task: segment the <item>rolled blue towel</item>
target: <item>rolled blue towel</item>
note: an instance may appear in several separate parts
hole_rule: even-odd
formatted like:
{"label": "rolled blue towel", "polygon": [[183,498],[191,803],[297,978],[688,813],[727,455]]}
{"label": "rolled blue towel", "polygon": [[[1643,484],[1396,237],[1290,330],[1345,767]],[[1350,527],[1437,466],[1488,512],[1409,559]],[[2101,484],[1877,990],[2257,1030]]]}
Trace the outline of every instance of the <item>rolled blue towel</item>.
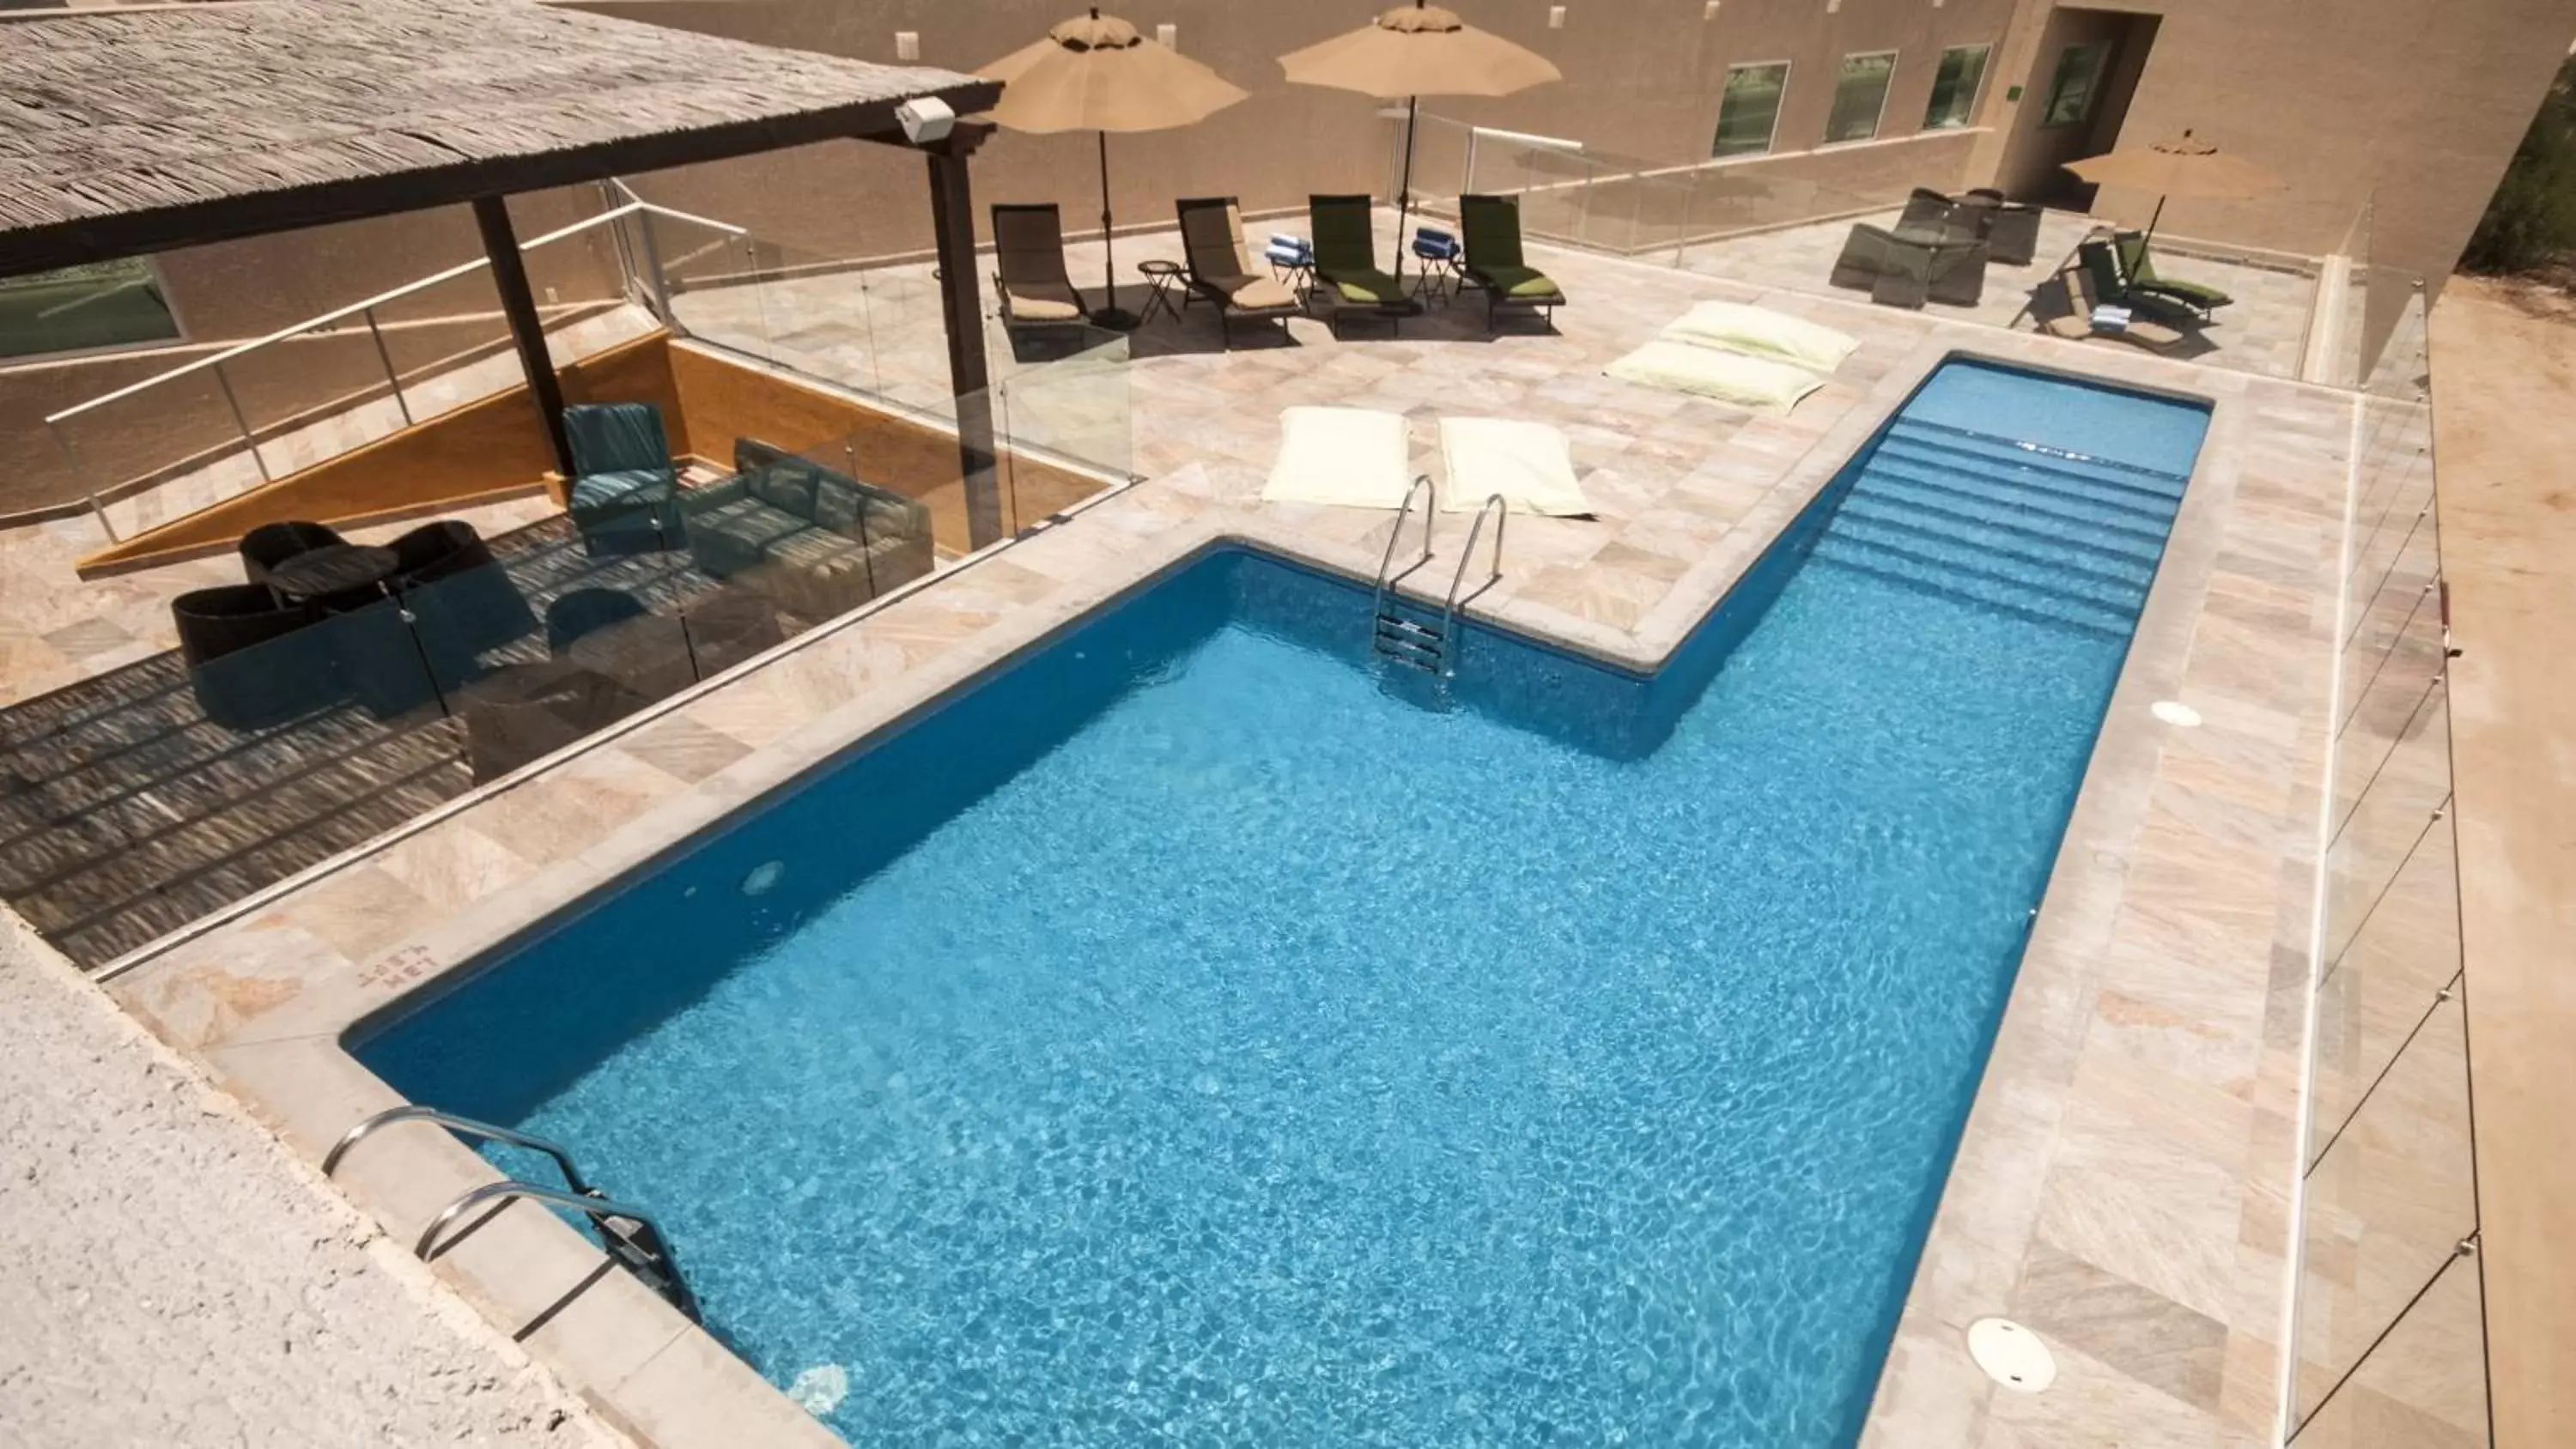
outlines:
{"label": "rolled blue towel", "polygon": [[1456,236],[1442,229],[1430,227],[1418,227],[1414,236],[1412,250],[1415,255],[1426,259],[1444,261],[1453,259],[1461,254],[1461,246]]}
{"label": "rolled blue towel", "polygon": [[1312,264],[1311,244],[1300,238],[1273,235],[1265,252],[1266,259],[1281,266],[1302,266]]}

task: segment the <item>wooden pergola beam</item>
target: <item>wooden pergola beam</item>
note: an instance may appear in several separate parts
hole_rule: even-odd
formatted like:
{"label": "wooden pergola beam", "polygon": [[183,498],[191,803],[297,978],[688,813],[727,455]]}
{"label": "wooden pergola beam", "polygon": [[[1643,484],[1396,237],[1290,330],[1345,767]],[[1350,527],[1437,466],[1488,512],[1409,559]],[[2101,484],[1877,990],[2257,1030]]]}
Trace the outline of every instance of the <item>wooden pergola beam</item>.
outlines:
{"label": "wooden pergola beam", "polygon": [[[637,136],[570,150],[508,157],[226,197],[155,210],[134,211],[0,231],[0,277],[476,201],[481,197],[524,193],[844,138],[858,138],[904,144],[893,117],[895,102],[874,103],[695,131]],[[999,95],[1000,84],[987,82],[942,94],[958,112],[988,108]]]}

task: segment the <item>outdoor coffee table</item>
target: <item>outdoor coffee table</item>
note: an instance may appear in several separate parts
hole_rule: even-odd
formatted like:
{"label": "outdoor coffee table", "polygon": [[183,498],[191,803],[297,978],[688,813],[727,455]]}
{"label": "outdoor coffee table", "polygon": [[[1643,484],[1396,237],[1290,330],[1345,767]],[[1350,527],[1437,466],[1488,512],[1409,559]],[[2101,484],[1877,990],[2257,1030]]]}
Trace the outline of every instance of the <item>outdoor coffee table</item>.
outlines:
{"label": "outdoor coffee table", "polygon": [[344,543],[325,545],[293,556],[268,569],[269,588],[285,602],[316,602],[349,595],[377,596],[369,591],[381,590],[399,569],[399,557],[389,548]]}

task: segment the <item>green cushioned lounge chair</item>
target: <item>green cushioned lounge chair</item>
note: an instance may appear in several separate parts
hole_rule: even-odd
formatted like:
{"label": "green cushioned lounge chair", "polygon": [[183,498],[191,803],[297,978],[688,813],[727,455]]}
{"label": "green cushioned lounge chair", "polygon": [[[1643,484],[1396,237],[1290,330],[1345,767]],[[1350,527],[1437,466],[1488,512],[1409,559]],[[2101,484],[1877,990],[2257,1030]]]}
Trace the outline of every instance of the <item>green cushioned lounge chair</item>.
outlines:
{"label": "green cushioned lounge chair", "polygon": [[2182,304],[2206,319],[2219,307],[2235,300],[2219,288],[2191,281],[2159,277],[2154,268],[2145,237],[2141,233],[2123,232],[2116,235],[2117,260],[2129,291],[2160,296]]}
{"label": "green cushioned lounge chair", "polygon": [[1313,235],[1314,274],[1318,284],[1330,290],[1335,305],[1328,321],[1338,336],[1344,314],[1382,318],[1398,330],[1401,317],[1418,313],[1419,305],[1406,297],[1399,279],[1375,267],[1372,200],[1363,195],[1310,196],[1310,223]]}
{"label": "green cushioned lounge chair", "polygon": [[2192,324],[2202,320],[2198,310],[2176,298],[2131,287],[2110,241],[2098,236],[2079,243],[2076,256],[2097,301],[2131,308],[2133,313],[2157,321]]}
{"label": "green cushioned lounge chair", "polygon": [[1553,326],[1553,309],[1568,300],[1554,281],[1525,263],[1517,202],[1507,197],[1469,195],[1459,198],[1466,284],[1483,288],[1488,295],[1488,326],[1492,331],[1500,308],[1515,307],[1546,311],[1549,325]]}
{"label": "green cushioned lounge chair", "polygon": [[563,416],[575,468],[566,508],[592,556],[678,548],[685,544],[685,528],[679,508],[677,471],[658,408],[642,402],[567,406]]}

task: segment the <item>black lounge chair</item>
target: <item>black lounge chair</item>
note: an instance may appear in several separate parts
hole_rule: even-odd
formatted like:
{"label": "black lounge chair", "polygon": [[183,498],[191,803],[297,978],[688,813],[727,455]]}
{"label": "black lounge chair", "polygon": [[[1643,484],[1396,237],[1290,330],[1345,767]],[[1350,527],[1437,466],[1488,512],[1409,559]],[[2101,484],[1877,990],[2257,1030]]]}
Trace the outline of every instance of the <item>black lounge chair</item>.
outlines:
{"label": "black lounge chair", "polygon": [[2035,261],[2044,212],[2037,206],[2006,201],[1991,192],[1976,192],[1962,199],[1956,215],[1974,219],[1973,235],[1987,244],[1989,262],[2020,266]]}
{"label": "black lounge chair", "polygon": [[1547,324],[1553,328],[1553,310],[1568,300],[1556,282],[1526,263],[1517,201],[1509,197],[1465,194],[1459,200],[1461,230],[1463,234],[1465,284],[1484,289],[1488,299],[1488,331],[1494,330],[1501,309],[1507,307],[1544,311]]}
{"label": "black lounge chair", "polygon": [[175,597],[170,608],[192,691],[208,720],[235,731],[265,728],[327,709],[344,697],[330,634],[318,627],[324,617],[317,607],[302,603],[282,604],[264,584],[252,583],[187,592]]}
{"label": "black lounge chair", "polygon": [[1176,208],[1185,251],[1186,307],[1202,299],[1218,305],[1221,335],[1231,347],[1226,325],[1234,319],[1269,320],[1284,322],[1304,312],[1294,292],[1265,269],[1257,268],[1245,254],[1240,206],[1234,197],[1179,199]]}
{"label": "black lounge chair", "polygon": [[1372,201],[1365,195],[1310,196],[1310,223],[1313,234],[1313,271],[1318,285],[1330,291],[1334,305],[1327,321],[1338,336],[1344,314],[1388,320],[1391,330],[1400,328],[1401,317],[1419,314],[1419,304],[1406,296],[1400,281],[1375,267]]}
{"label": "black lounge chair", "polygon": [[1904,236],[1868,224],[1854,224],[1829,279],[1834,286],[1870,291],[1875,302],[1918,309],[1928,301],[1972,307],[1980,302],[1988,249],[1984,242],[1935,241]]}
{"label": "black lounge chair", "polygon": [[1074,286],[1067,271],[1059,208],[1053,204],[995,204],[991,209],[996,266],[992,277],[1006,328],[1079,326],[1087,323],[1091,312],[1082,293]]}

